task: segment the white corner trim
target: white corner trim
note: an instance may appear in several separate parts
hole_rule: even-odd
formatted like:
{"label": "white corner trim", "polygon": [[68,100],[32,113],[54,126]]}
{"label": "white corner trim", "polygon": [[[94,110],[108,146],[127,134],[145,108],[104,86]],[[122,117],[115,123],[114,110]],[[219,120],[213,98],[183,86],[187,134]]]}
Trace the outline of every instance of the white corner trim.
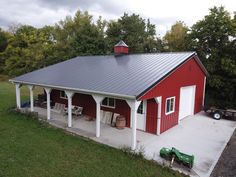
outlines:
{"label": "white corner trim", "polygon": [[205,95],[206,81],[206,75],[204,78],[204,83],[203,92],[203,96],[202,105],[204,108]]}
{"label": "white corner trim", "polygon": [[160,97],[155,97],[156,102],[158,105],[157,121],[157,133],[156,131],[157,135],[160,135],[161,122],[161,118],[162,106],[162,96],[158,96]]}

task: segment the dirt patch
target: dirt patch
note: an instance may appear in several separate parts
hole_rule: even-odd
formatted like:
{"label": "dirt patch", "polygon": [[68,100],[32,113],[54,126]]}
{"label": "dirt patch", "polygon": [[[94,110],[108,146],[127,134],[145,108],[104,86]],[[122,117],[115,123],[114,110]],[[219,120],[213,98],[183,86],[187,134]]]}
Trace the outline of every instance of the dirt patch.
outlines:
{"label": "dirt patch", "polygon": [[211,176],[212,177],[235,177],[236,175],[236,130],[235,130],[230,140],[224,150],[212,173]]}

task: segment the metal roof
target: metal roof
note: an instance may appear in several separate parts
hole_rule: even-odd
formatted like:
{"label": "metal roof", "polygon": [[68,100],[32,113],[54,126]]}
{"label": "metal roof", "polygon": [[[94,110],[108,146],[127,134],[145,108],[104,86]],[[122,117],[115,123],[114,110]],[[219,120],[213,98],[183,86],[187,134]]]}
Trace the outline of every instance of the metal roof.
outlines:
{"label": "metal roof", "polygon": [[84,56],[78,57],[56,64],[25,74],[10,80],[10,81],[14,82],[37,85],[48,86],[52,86],[55,88],[59,88],[75,90],[90,93],[101,93],[110,95],[134,98],[138,97],[161,80],[180,65],[191,57],[196,55],[195,52],[183,52],[179,53],[165,53],[143,54],[133,54],[116,57],[112,55],[102,56]]}
{"label": "metal roof", "polygon": [[121,40],[114,46],[116,47],[120,47],[118,46],[124,47],[128,47],[128,45],[122,40]]}

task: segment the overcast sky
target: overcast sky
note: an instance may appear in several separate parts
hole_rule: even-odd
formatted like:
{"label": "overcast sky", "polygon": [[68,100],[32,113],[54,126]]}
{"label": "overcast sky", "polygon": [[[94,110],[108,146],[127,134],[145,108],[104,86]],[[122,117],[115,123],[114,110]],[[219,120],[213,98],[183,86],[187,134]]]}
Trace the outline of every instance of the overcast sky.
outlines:
{"label": "overcast sky", "polygon": [[112,19],[116,19],[121,16],[124,12],[141,14],[140,15],[145,18],[150,18],[152,23],[156,24],[157,33],[162,35],[168,30],[172,24],[179,20],[184,21],[189,26],[201,19],[207,14],[210,7],[223,5],[229,12],[233,13],[236,9],[236,0],[177,0],[179,1],[171,0],[96,0],[98,1],[92,0],[0,0],[0,27],[7,29],[10,25],[19,23],[32,25],[37,27],[41,27],[45,25],[52,25],[69,15],[74,15],[77,9],[84,11],[86,10],[93,15],[95,20],[101,15],[104,18],[108,20]]}

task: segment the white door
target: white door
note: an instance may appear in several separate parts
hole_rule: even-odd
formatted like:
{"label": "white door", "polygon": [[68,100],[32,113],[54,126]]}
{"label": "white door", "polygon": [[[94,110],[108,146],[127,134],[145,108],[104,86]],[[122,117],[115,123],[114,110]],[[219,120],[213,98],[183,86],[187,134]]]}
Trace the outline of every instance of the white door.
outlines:
{"label": "white door", "polygon": [[193,86],[181,87],[180,90],[180,94],[179,111],[179,120],[180,120],[190,115],[192,115],[194,114],[194,110],[195,94],[195,90],[196,86],[195,85]]}
{"label": "white door", "polygon": [[145,131],[146,127],[146,100],[145,100],[141,102],[137,111],[137,129]]}

